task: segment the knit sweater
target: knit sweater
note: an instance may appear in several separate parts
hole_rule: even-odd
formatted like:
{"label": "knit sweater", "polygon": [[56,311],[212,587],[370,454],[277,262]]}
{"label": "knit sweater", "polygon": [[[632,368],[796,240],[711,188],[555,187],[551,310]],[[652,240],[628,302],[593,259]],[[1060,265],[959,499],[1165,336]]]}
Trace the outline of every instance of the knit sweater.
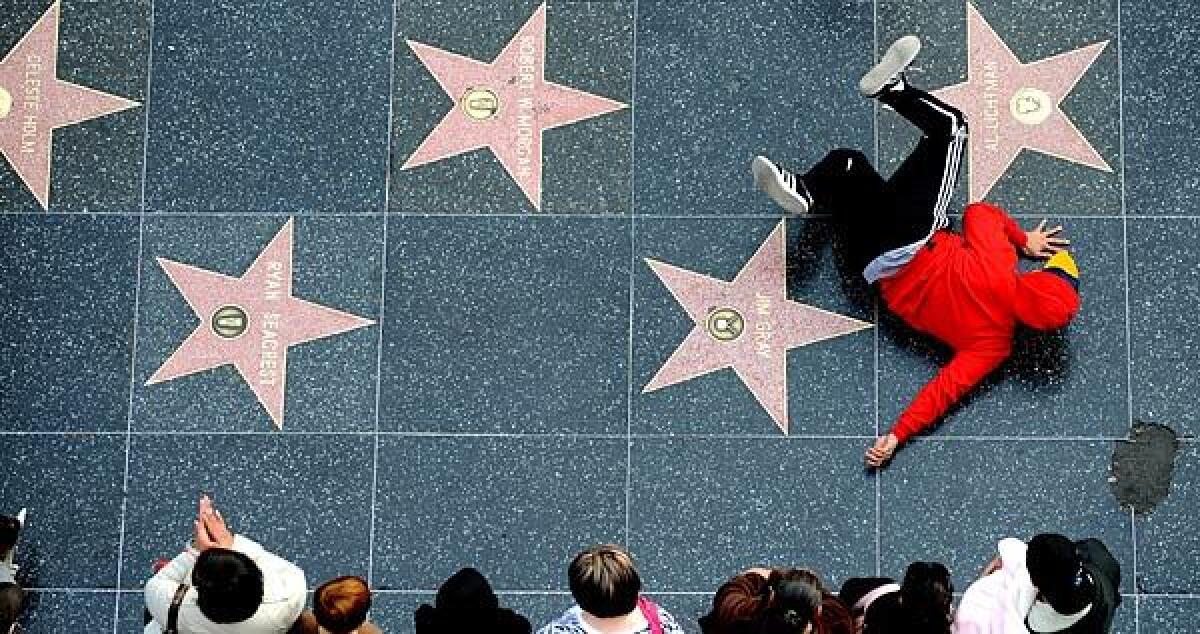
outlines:
{"label": "knit sweater", "polygon": [[1017,322],[1013,308],[1018,276],[1018,249],[1025,246],[1027,237],[1023,230],[1001,208],[985,203],[973,203],[965,209],[962,235],[945,229],[936,233],[925,248],[894,276],[881,281],[880,289],[887,307],[912,327],[945,343],[954,351],[953,358],[919,392],[895,423],[891,431],[901,443],[933,425],[952,406],[1009,356]]}
{"label": "knit sweater", "polygon": [[[596,630],[587,625],[583,618],[582,610],[578,606],[574,606],[557,619],[549,624],[538,630],[538,634],[597,634]],[[657,611],[665,634],[684,634],[684,630],[677,622],[673,616],[660,606]],[[650,634],[649,626],[627,634]]]}

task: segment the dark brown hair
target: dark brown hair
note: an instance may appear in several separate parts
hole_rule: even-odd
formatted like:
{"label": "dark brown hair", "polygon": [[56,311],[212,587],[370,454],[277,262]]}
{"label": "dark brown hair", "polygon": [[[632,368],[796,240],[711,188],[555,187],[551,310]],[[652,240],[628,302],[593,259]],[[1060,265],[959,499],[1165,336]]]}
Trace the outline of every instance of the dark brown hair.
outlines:
{"label": "dark brown hair", "polygon": [[314,594],[314,616],[319,625],[333,634],[347,634],[364,624],[371,605],[371,594],[367,582],[359,576],[342,576],[326,582],[317,588]]}
{"label": "dark brown hair", "polygon": [[572,594],[580,608],[596,617],[607,618],[626,615],[636,608],[641,589],[641,581],[629,553],[619,546],[611,544],[590,547],[579,554],[572,560],[568,570],[569,586]]}

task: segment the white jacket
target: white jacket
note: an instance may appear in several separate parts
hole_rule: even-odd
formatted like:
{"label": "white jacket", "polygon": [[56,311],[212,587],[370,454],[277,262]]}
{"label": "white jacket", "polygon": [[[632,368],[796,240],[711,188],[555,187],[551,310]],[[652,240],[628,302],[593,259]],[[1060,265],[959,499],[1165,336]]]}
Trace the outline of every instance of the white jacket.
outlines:
{"label": "white jacket", "polygon": [[[180,634],[285,634],[300,615],[306,603],[307,585],[303,571],[295,565],[265,550],[261,545],[237,534],[231,549],[243,553],[255,562],[262,572],[264,583],[263,599],[258,611],[249,619],[235,624],[217,624],[210,621],[202,614],[197,605],[197,594],[194,587],[187,591],[179,612],[178,623]],[[160,634],[167,627],[170,604],[180,583],[191,585],[191,573],[199,552],[189,548],[149,580],[145,587],[146,606],[153,618],[144,630],[144,634]]]}
{"label": "white jacket", "polygon": [[978,580],[969,586],[963,596],[955,616],[953,627],[954,634],[1028,634],[1025,624],[1025,619],[1036,597],[1037,591],[1030,579],[1026,566],[1027,544],[1015,538],[1007,538],[999,542],[998,549],[1002,564],[1000,569]]}

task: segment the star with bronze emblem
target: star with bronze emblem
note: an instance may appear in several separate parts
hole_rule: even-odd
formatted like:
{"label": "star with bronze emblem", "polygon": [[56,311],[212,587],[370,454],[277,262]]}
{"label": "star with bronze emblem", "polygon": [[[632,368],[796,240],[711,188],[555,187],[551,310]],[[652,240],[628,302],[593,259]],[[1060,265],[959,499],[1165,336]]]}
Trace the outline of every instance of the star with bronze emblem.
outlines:
{"label": "star with bronze emblem", "polygon": [[781,221],[732,281],[728,282],[652,259],[645,260],[695,324],[692,330],[644,388],[643,393],[651,392],[725,368],[732,368],[783,433],[788,434],[787,350],[870,328],[871,324],[792,300],[787,297],[785,247],[785,223]]}
{"label": "star with bronze emblem", "polygon": [[149,379],[147,385],[165,382],[231,363],[249,386],[278,429],[283,426],[287,376],[287,355],[289,347],[372,325],[374,321],[301,299],[292,295],[293,253],[293,220],[289,219],[246,271],[238,278],[162,258],[158,262],[200,321],[189,336]]}
{"label": "star with bronze emblem", "polygon": [[1021,62],[974,6],[967,3],[967,33],[968,81],[934,91],[935,95],[963,111],[970,125],[968,164],[969,195],[971,201],[982,200],[1007,170],[1021,150],[1028,149],[1107,172],[1113,171],[1061,108],[1062,103],[1108,44],[1105,40],[1029,63]]}
{"label": "star with bronze emblem", "polygon": [[546,50],[546,5],[542,4],[492,62],[483,62],[411,40],[407,43],[455,104],[401,167],[407,170],[487,147],[523,192],[535,209],[541,209],[542,200],[543,132],[548,129],[564,126],[625,108],[625,104],[545,80]]}

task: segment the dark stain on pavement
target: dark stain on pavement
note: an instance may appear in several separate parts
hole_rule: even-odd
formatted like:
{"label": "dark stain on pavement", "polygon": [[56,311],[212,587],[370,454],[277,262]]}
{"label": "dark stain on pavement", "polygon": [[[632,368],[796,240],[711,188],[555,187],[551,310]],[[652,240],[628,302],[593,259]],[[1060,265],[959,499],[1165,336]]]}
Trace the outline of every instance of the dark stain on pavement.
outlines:
{"label": "dark stain on pavement", "polygon": [[1122,508],[1132,508],[1139,516],[1148,513],[1170,494],[1175,459],[1180,444],[1177,434],[1168,426],[1138,421],[1131,429],[1129,440],[1118,442],[1113,457],[1109,481],[1112,491]]}

